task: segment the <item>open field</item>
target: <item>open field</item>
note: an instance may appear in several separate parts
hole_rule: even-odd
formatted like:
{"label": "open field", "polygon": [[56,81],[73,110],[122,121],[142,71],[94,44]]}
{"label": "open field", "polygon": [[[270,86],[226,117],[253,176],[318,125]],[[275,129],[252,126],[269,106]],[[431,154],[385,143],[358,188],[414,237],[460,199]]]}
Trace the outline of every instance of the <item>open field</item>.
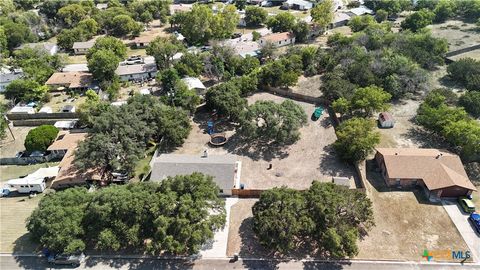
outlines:
{"label": "open field", "polygon": [[36,250],[36,245],[29,240],[28,230],[27,232],[25,221],[37,206],[40,200],[43,195],[39,195],[31,199],[27,196],[7,197],[0,199],[0,217],[1,215],[0,224],[0,252],[11,253],[11,252],[22,253],[30,253]]}
{"label": "open field", "polygon": [[68,55],[67,60],[67,64],[83,64],[87,63],[86,56],[84,55]]}
{"label": "open field", "polygon": [[466,244],[441,204],[428,201],[421,190],[389,190],[385,185],[379,173],[368,171],[367,175],[369,182],[368,187],[371,192],[370,197],[373,203],[373,208],[376,226],[372,228],[359,244],[359,253],[357,258],[364,259],[399,259],[417,261],[425,260],[421,256],[424,249],[433,250],[467,250]]}
{"label": "open field", "polygon": [[441,38],[445,38],[449,44],[449,51],[452,51],[471,46],[480,43],[480,37],[478,29],[474,23],[466,23],[462,21],[458,20],[449,20],[445,22],[440,24],[435,24],[427,26],[427,28],[431,29],[433,36]]}
{"label": "open field", "polygon": [[[284,185],[297,189],[307,189],[313,180],[330,181],[332,176],[340,176],[353,177],[354,173],[353,168],[347,164],[336,159],[335,155],[331,147],[336,138],[334,130],[326,113],[317,121],[309,120],[315,108],[314,104],[295,102],[304,108],[308,118],[308,124],[301,129],[301,139],[293,145],[283,147],[263,146],[254,146],[234,136],[233,128],[227,126],[224,131],[220,130],[223,125],[217,124],[217,132],[225,132],[230,141],[223,147],[213,148],[208,145],[210,135],[205,132],[208,113],[197,113],[193,125],[193,129],[182,147],[178,148],[174,153],[183,154],[201,154],[205,149],[209,149],[209,153],[215,155],[234,154],[242,163],[241,182],[251,189],[266,189]],[[258,100],[270,100],[281,103],[285,98],[266,93],[258,93],[248,98],[249,105]],[[268,165],[272,163],[272,169],[267,171]]]}

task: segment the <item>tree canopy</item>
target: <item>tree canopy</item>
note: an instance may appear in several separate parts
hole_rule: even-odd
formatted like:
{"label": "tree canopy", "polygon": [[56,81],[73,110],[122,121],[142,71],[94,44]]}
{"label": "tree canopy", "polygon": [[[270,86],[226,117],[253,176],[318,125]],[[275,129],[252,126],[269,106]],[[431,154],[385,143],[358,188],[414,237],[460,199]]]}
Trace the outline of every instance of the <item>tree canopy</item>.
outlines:
{"label": "tree canopy", "polygon": [[167,38],[163,37],[157,37],[150,43],[146,50],[147,54],[153,56],[155,59],[157,66],[160,70],[166,69],[171,67],[173,59],[173,56],[177,53],[185,51],[185,47],[181,42],[176,40],[176,38],[172,37]]}
{"label": "tree canopy", "polygon": [[237,131],[239,135],[251,142],[257,142],[261,144],[269,144],[273,143],[282,144],[291,144],[297,141],[300,137],[299,129],[307,123],[307,117],[302,107],[290,100],[286,100],[279,104],[272,101],[258,101],[247,107],[246,111],[243,111],[240,117],[240,125]]}
{"label": "tree canopy", "polygon": [[160,183],[138,183],[121,186],[113,186],[101,189],[92,193],[83,188],[73,188],[47,195],[42,198],[37,209],[32,213],[27,222],[27,228],[32,233],[33,239],[54,252],[63,253],[72,253],[90,248],[98,250],[116,251],[130,249],[139,250],[158,255],[162,253],[184,255],[196,253],[205,242],[213,237],[213,232],[224,226],[225,222],[224,202],[218,195],[219,189],[210,177],[195,172],[194,174],[165,179]]}
{"label": "tree canopy", "polygon": [[257,27],[265,23],[267,19],[268,14],[266,10],[264,8],[256,6],[247,6],[245,10],[245,21],[247,26],[250,27]]}
{"label": "tree canopy", "polygon": [[408,29],[414,32],[416,32],[421,29],[431,24],[435,16],[435,14],[426,9],[422,9],[406,17],[404,21],[402,21],[401,25],[402,29]]}
{"label": "tree canopy", "polygon": [[326,0],[314,6],[311,10],[311,15],[314,22],[316,23],[321,27],[327,27],[333,21],[334,17],[334,2],[331,0]]}
{"label": "tree canopy", "polygon": [[368,155],[372,153],[374,148],[380,141],[380,133],[373,131],[374,123],[370,119],[358,118],[354,117],[341,123],[336,130],[337,139],[334,144],[334,148],[342,159],[352,162],[357,162],[366,159]]}
{"label": "tree canopy", "polygon": [[29,131],[25,139],[24,145],[27,151],[31,152],[36,151],[46,151],[47,149],[55,140],[59,131],[57,128],[52,125],[42,125]]}
{"label": "tree canopy", "polygon": [[469,90],[480,91],[480,61],[470,58],[463,58],[451,63],[447,68],[448,75],[454,80],[460,83]]}
{"label": "tree canopy", "polygon": [[315,180],[309,189],[303,192],[283,187],[264,191],[253,207],[253,230],[262,245],[280,254],[287,255],[301,247],[309,252],[314,252],[318,255],[329,258],[335,258],[354,257],[358,252],[357,241],[363,228],[369,229],[373,224],[373,214],[371,201],[361,192],[344,188],[331,183],[322,183]]}
{"label": "tree canopy", "polygon": [[38,101],[42,99],[46,95],[48,91],[48,87],[41,85],[35,81],[31,80],[18,79],[11,82],[5,89],[4,94],[6,98],[15,102],[25,102]]}

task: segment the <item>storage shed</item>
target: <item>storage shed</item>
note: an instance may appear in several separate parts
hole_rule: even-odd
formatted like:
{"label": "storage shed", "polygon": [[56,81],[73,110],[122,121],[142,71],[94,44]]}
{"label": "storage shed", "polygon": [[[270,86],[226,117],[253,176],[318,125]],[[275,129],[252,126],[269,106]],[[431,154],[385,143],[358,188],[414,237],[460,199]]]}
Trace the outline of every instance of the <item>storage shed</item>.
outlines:
{"label": "storage shed", "polygon": [[390,113],[386,112],[381,112],[378,118],[379,126],[383,128],[393,128],[394,126],[394,121],[393,117]]}

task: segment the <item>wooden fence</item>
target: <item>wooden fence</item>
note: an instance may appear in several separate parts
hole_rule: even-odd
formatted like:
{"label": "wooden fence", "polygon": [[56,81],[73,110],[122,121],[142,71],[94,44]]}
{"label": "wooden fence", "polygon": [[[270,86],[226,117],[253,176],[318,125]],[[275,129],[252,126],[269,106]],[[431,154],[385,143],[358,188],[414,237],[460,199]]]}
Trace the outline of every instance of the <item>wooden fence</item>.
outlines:
{"label": "wooden fence", "polygon": [[59,112],[57,113],[44,113],[24,114],[6,114],[7,118],[11,121],[16,120],[27,120],[46,119],[64,119],[62,120],[69,119],[74,119],[78,118],[78,114],[77,113],[67,112]]}
{"label": "wooden fence", "polygon": [[232,189],[232,196],[237,196],[240,198],[259,198],[261,194],[264,190],[250,189]]}
{"label": "wooden fence", "polygon": [[317,104],[326,104],[328,103],[324,98],[320,97],[316,97],[302,94],[293,92],[291,90],[271,87],[264,87],[264,90],[273,94],[279,95],[285,97],[295,100],[308,103]]}

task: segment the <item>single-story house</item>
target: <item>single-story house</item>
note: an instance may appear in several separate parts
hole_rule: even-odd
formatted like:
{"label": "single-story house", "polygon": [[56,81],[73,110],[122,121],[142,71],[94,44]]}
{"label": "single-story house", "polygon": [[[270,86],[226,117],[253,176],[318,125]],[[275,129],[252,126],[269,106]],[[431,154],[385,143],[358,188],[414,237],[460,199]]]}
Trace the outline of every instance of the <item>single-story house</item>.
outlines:
{"label": "single-story house", "polygon": [[279,33],[274,33],[266,35],[259,39],[259,42],[262,46],[268,43],[272,43],[275,47],[280,47],[292,44],[296,43],[295,42],[295,36],[293,33],[287,32],[283,32]]}
{"label": "single-story house", "polygon": [[52,74],[45,84],[49,86],[54,90],[61,90],[57,88],[63,87],[72,90],[85,90],[92,86],[93,77],[91,73],[85,72],[57,72]]}
{"label": "single-story house", "polygon": [[56,44],[47,42],[42,42],[40,43],[28,43],[24,44],[17,48],[18,49],[30,48],[35,49],[37,48],[46,52],[50,55],[55,55],[58,51],[58,47]]}
{"label": "single-story house", "polygon": [[189,90],[193,90],[192,89],[196,91],[198,95],[204,95],[206,91],[206,87],[205,86],[198,78],[190,77],[186,77],[182,79],[181,79],[187,86]]}
{"label": "single-story house", "polygon": [[154,36],[145,36],[141,37],[136,37],[133,41],[133,45],[134,43],[135,48],[144,48],[148,46],[156,37]]}
{"label": "single-story house", "polygon": [[11,109],[9,113],[12,114],[34,114],[36,109],[30,106],[21,106],[17,105]]}
{"label": "single-story house", "polygon": [[89,71],[88,66],[86,63],[81,63],[83,64],[70,64],[66,65],[62,68],[62,72],[87,72]]}
{"label": "single-story house", "polygon": [[377,148],[375,159],[381,171],[387,185],[391,187],[409,187],[422,186],[430,198],[454,197],[470,195],[476,188],[469,179],[466,173],[460,158],[456,155],[444,150],[434,149],[402,148]]}
{"label": "single-story house", "polygon": [[302,0],[286,0],[288,1],[284,2],[284,5],[286,5],[290,8],[300,10],[308,10],[312,8],[313,8],[313,3],[308,1]]}
{"label": "single-story house", "polygon": [[5,91],[6,87],[14,80],[22,78],[24,75],[23,70],[20,68],[15,69],[8,66],[2,66],[4,67],[0,67],[0,92],[1,92]]}
{"label": "single-story house", "polygon": [[74,42],[72,48],[74,52],[74,54],[78,55],[87,54],[88,50],[94,46],[95,42],[95,40],[89,40],[91,41],[81,42]]}
{"label": "single-story house", "polygon": [[157,72],[157,68],[155,63],[141,63],[143,64],[123,65],[119,65],[115,72],[119,76],[122,81],[140,81],[149,80],[155,78]]}
{"label": "single-story house", "polygon": [[351,18],[351,16],[346,13],[342,12],[335,12],[333,21],[330,23],[329,28],[333,29],[334,28],[343,26],[347,25],[347,24]]}
{"label": "single-story house", "polygon": [[364,6],[360,6],[360,7],[350,9],[345,12],[351,17],[366,15],[373,15],[374,13],[374,11]]}
{"label": "single-story house", "polygon": [[394,119],[392,115],[388,112],[381,112],[379,115],[378,120],[379,126],[383,128],[390,128],[394,127]]}
{"label": "single-story house", "polygon": [[232,189],[240,188],[240,182],[241,162],[238,162],[235,156],[231,155],[209,155],[205,156],[195,155],[171,154],[162,154],[152,159],[152,170],[150,178],[153,181],[161,181],[168,177],[173,177],[179,175],[188,175],[196,172],[211,176],[219,188],[222,195],[232,195]]}
{"label": "single-story house", "polygon": [[19,193],[30,193],[32,192],[39,193],[43,192],[46,188],[46,181],[57,176],[59,171],[58,165],[53,167],[45,168],[41,168],[34,172],[22,178],[12,179],[7,182],[8,188],[16,190]]}
{"label": "single-story house", "polygon": [[58,166],[60,167],[58,174],[52,181],[50,187],[54,189],[59,189],[79,185],[84,185],[90,181],[97,181],[101,180],[101,173],[97,170],[80,171],[74,164],[75,155],[75,151],[77,148],[79,143],[87,138],[87,133],[82,133],[60,132],[57,138],[47,150],[60,154],[65,154]]}

